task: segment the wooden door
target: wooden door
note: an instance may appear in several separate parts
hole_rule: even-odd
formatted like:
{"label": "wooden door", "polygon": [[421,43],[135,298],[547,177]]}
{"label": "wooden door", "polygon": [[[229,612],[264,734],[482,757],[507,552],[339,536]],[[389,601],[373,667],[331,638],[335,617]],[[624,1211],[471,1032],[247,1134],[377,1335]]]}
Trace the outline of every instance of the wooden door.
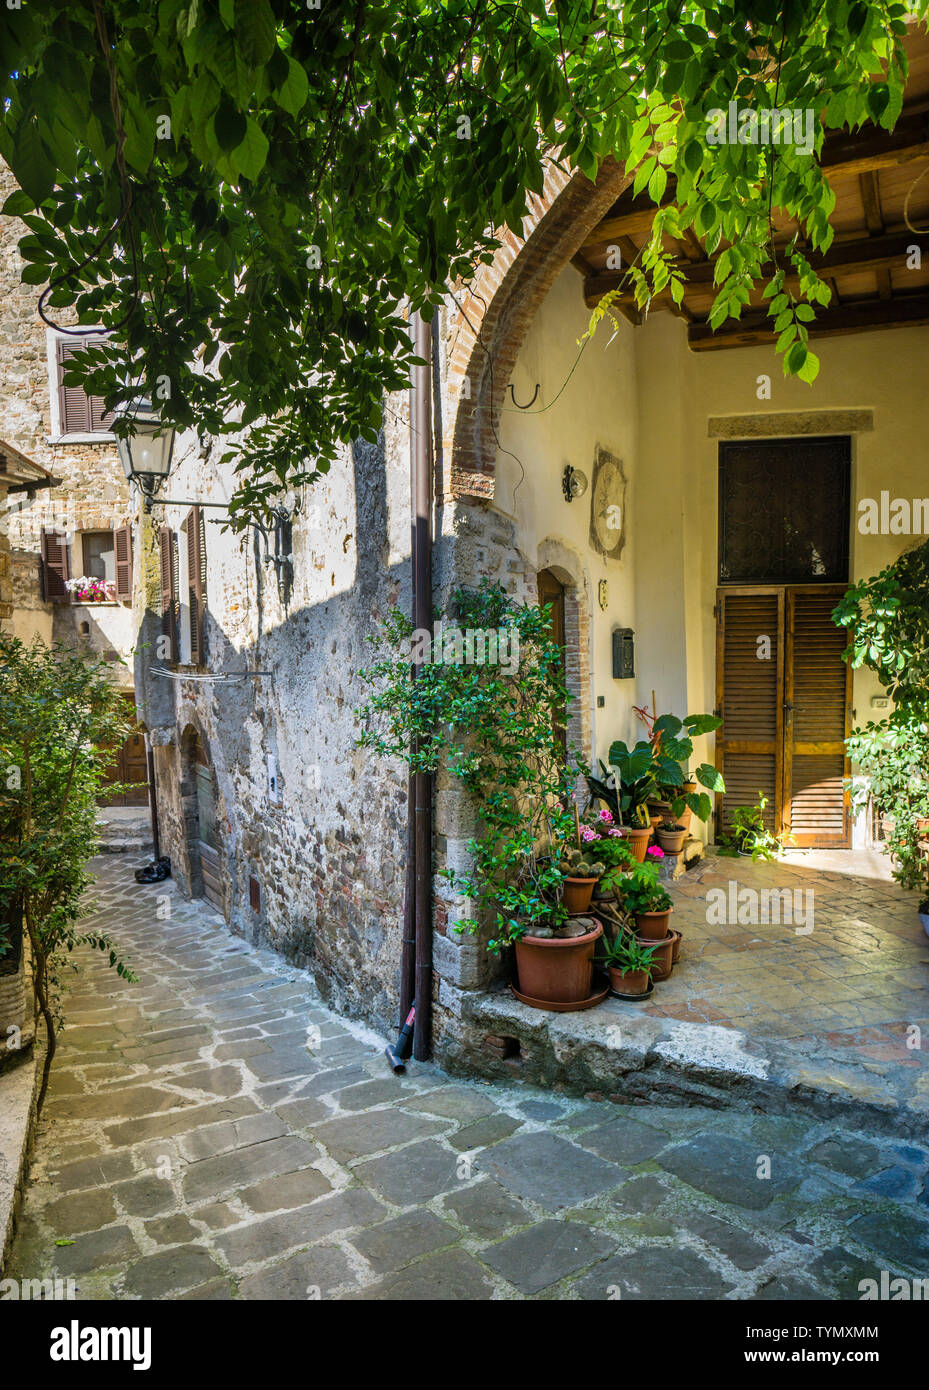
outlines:
{"label": "wooden door", "polygon": [[757,803],[759,791],[767,798],[765,821],[772,833],[790,833],[794,845],[845,848],[850,844],[849,802],[843,783],[848,771],[844,740],[850,728],[851,672],[841,656],[848,639],[830,618],[845,585],[767,586],[726,587],[717,592],[717,710],[723,721],[717,736],[717,763],[725,779],[726,791],[717,801],[717,828],[727,828],[735,807]]}
{"label": "wooden door", "polygon": [[198,739],[194,749],[194,772],[197,800],[197,848],[199,852],[204,897],[218,910],[223,911],[222,884],[219,857],[219,843],[217,830],[212,770]]}
{"label": "wooden door", "polygon": [[[550,624],[550,637],[560,648],[562,656],[561,665],[561,678],[564,683],[566,646],[565,633],[565,588],[550,570],[542,570],[537,575],[538,599],[540,606],[551,605]],[[566,750],[567,746],[566,723],[566,711],[562,710],[553,720],[553,729],[562,747]]]}
{"label": "wooden door", "polygon": [[785,824],[797,846],[849,847],[850,807],[844,780],[850,770],[844,741],[851,727],[851,668],[841,655],[848,642],[847,632],[833,623],[830,616],[845,588],[812,586],[788,588],[786,596],[787,639],[784,684],[784,750],[783,773]]}
{"label": "wooden door", "polygon": [[[147,752],[144,734],[136,726],[116,752],[106,771],[106,782],[134,784],[124,793],[116,795],[107,792],[105,783],[99,798],[100,804],[106,806],[147,806],[149,802]],[[131,707],[130,714],[135,716],[135,698],[133,694],[123,696]]]}

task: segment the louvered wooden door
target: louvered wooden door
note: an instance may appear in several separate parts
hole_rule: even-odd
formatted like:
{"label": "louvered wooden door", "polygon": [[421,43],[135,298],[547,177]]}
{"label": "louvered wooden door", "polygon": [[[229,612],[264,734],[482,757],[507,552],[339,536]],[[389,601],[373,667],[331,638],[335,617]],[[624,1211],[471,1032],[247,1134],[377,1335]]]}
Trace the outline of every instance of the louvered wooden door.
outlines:
{"label": "louvered wooden door", "polygon": [[783,778],[783,704],[784,586],[724,589],[719,592],[717,611],[717,710],[723,721],[716,737],[717,758],[727,791],[717,801],[717,827],[728,829],[735,807],[757,804],[760,792],[766,797],[765,822],[773,834],[779,829]]}
{"label": "louvered wooden door", "polygon": [[846,631],[833,623],[830,616],[845,587],[790,587],[786,593],[787,634],[784,691],[784,780],[785,824],[797,846],[848,847],[850,826],[849,801],[843,782],[849,771],[844,742],[850,727],[851,667],[841,658],[848,641]]}
{"label": "louvered wooden door", "polygon": [[831,614],[845,585],[771,586],[721,588],[717,606],[717,707],[723,723],[717,735],[717,761],[727,786],[717,805],[717,828],[728,828],[735,807],[757,804],[759,791],[767,798],[765,821],[772,833],[790,832],[796,846],[848,847],[850,827],[847,796],[842,782],[848,771],[844,741],[850,725],[850,669],[840,656],[846,644],[845,632],[832,623]]}

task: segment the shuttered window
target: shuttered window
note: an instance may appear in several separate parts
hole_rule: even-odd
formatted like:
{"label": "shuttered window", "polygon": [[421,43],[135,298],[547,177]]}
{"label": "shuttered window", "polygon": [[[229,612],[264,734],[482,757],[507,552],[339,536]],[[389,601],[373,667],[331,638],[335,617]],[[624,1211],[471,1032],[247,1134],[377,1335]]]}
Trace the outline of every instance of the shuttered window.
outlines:
{"label": "shuttered window", "polygon": [[848,580],[851,439],[838,436],[728,442],[719,445],[719,584],[747,585],[828,583]]}
{"label": "shuttered window", "polygon": [[206,559],[204,525],[201,511],[198,506],[193,506],[184,524],[186,547],[191,650],[190,655],[191,664],[199,666],[205,663],[204,620],[206,604]]}
{"label": "shuttered window", "polygon": [[105,411],[102,397],[87,395],[81,386],[65,386],[63,379],[65,365],[81,348],[105,340],[89,337],[85,339],[71,339],[61,338],[56,341],[56,361],[60,431],[62,435],[77,434],[110,433],[114,413]]}
{"label": "shuttered window", "polygon": [[62,534],[43,528],[41,534],[41,558],[42,590],[44,599],[49,602],[67,602],[71,599],[65,583],[70,577],[70,552],[66,537]]}

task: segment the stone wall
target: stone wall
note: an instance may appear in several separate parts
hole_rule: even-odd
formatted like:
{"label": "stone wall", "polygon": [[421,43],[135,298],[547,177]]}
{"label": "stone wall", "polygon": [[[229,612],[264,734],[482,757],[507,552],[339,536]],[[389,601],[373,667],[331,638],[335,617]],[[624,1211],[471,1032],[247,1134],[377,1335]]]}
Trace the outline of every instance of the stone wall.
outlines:
{"label": "stone wall", "polygon": [[[170,855],[174,875],[187,893],[201,893],[193,748],[197,739],[211,764],[224,914],[233,929],[314,973],[325,995],[346,1012],[368,1019],[387,1033],[396,1029],[405,859],[406,769],[378,762],[355,747],[362,726],[355,712],[366,696],[358,672],[372,657],[366,639],[393,602],[409,608],[409,497],[406,399],[397,399],[380,447],[359,445],[345,453],[326,478],[300,496],[293,529],[293,591],[285,600],[257,529],[235,534],[224,527],[222,510],[206,510],[206,668],[186,666],[187,582],[181,574],[181,644],[173,680],[152,670],[160,618],[158,529],[165,524],[179,534],[182,566],[187,566],[181,531],[188,508],[154,506],[151,534],[143,517],[136,518],[136,626],[143,636],[136,674],[140,708],[153,742],[162,851]],[[205,502],[229,497],[234,479],[189,438],[177,443],[170,495]],[[276,775],[276,792],[269,790],[269,757]]]}
{"label": "stone wall", "polygon": [[[130,515],[129,491],[111,436],[102,436],[100,442],[55,442],[49,386],[47,329],[36,309],[41,287],[20,284],[22,262],[16,243],[29,230],[17,218],[3,217],[0,226],[0,437],[62,481],[57,488],[38,489],[32,498],[21,492],[8,498],[4,531],[12,556],[14,595],[12,621],[16,634],[27,639],[34,634],[72,644],[81,643],[81,623],[87,623],[87,647],[102,654],[127,656],[133,632],[127,608],[117,604],[94,605],[46,604],[40,595],[39,562],[42,528],[62,530],[72,539],[78,530],[108,530],[128,522]],[[7,167],[0,162],[0,203],[17,187]],[[68,327],[76,323],[73,311],[48,311]],[[131,686],[131,680],[125,672],[120,683]]]}

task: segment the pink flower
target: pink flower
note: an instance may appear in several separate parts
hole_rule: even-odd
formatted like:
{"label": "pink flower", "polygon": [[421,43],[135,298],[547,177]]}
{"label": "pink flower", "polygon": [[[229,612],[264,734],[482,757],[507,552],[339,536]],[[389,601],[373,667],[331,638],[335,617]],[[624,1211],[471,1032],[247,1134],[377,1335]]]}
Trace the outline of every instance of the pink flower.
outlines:
{"label": "pink flower", "polygon": [[608,834],[613,837],[624,838],[624,830],[618,827],[613,826],[608,829]]}
{"label": "pink flower", "polygon": [[586,842],[597,841],[602,837],[590,828],[591,827],[584,826],[581,829],[581,838]]}
{"label": "pink flower", "polygon": [[647,851],[648,855],[654,858],[659,859],[664,857],[664,852],[659,846],[652,846]]}
{"label": "pink flower", "polygon": [[608,808],[605,808],[600,811],[599,816],[600,820],[608,824],[612,823],[613,819],[611,812]]}

